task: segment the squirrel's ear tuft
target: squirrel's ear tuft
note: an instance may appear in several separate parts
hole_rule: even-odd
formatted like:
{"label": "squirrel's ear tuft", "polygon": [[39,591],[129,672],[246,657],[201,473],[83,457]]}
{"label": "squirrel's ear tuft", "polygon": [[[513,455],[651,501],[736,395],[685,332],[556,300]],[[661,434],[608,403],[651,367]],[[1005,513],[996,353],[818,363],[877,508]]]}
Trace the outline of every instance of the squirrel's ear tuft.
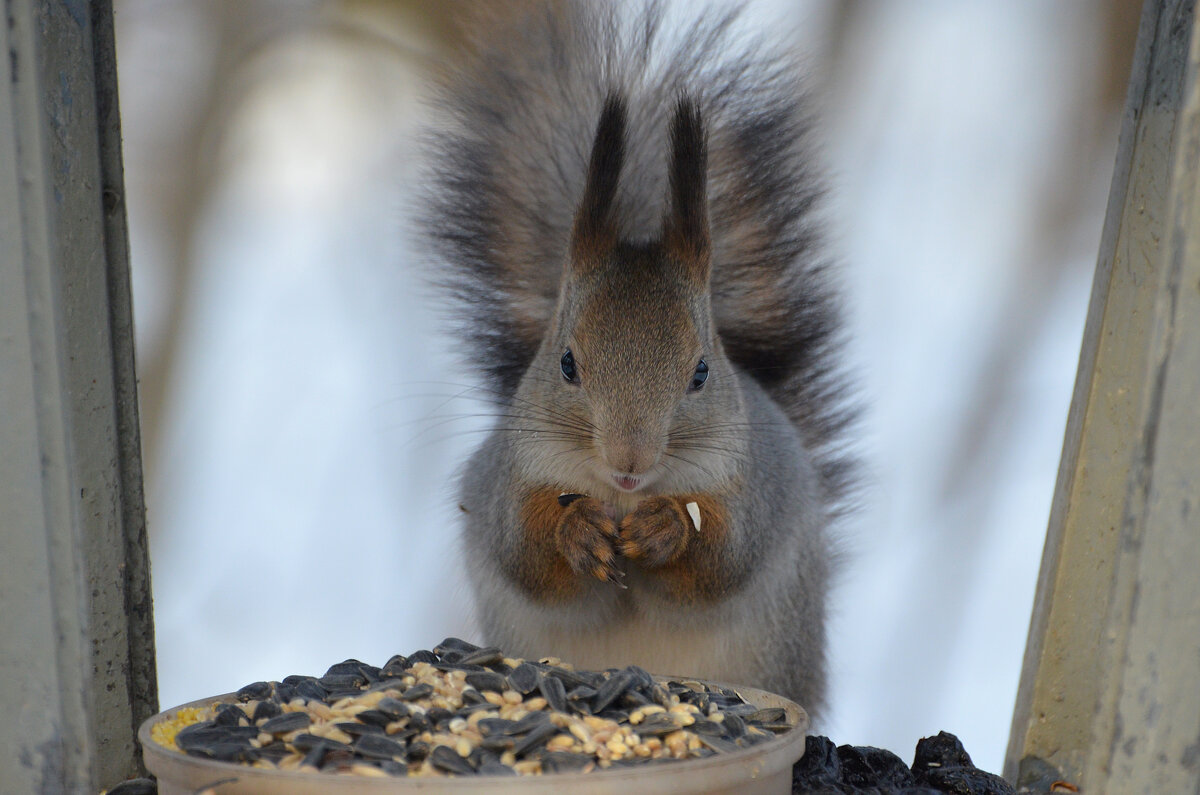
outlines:
{"label": "squirrel's ear tuft", "polygon": [[698,104],[686,94],[682,94],[677,102],[670,129],[670,162],[669,166],[670,204],[667,216],[664,220],[664,243],[685,265],[696,270],[693,276],[707,283],[710,266],[710,242],[707,200],[707,138],[704,122]]}
{"label": "squirrel's ear tuft", "polygon": [[616,244],[617,232],[613,211],[613,206],[624,158],[626,127],[626,102],[620,94],[613,90],[607,97],[600,116],[592,148],[585,190],[575,220],[572,238],[572,256],[577,264]]}

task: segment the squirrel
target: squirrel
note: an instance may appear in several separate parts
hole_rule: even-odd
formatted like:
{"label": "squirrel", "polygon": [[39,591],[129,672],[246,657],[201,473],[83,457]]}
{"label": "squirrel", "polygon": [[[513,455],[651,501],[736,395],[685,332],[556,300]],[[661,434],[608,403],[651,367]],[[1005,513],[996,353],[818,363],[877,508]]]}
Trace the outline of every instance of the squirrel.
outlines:
{"label": "squirrel", "polygon": [[484,639],[517,657],[557,657],[592,669],[636,664],[652,672],[758,687],[792,698],[814,715],[826,704],[826,599],[837,554],[831,527],[847,506],[856,466],[846,434],[856,414],[841,366],[842,325],[839,297],[815,212],[824,189],[807,142],[811,125],[795,62],[732,35],[736,12],[707,13],[669,38],[663,5],[547,0],[481,10],[468,51],[457,55],[437,93],[423,221],[442,282],[455,299],[466,356],[480,376],[499,421],[466,464],[460,480],[464,551]]}

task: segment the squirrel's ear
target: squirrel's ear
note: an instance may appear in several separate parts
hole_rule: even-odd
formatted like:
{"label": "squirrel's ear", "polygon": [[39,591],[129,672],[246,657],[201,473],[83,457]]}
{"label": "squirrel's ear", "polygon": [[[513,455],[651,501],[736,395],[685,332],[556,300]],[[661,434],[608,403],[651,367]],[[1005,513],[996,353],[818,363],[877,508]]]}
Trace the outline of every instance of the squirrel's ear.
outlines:
{"label": "squirrel's ear", "polygon": [[585,190],[575,219],[571,244],[572,261],[577,265],[590,261],[616,244],[617,231],[612,209],[624,158],[626,115],[625,99],[619,94],[613,91],[607,97],[598,123],[592,148]]}
{"label": "squirrel's ear", "polygon": [[710,239],[707,200],[707,147],[706,132],[699,105],[684,93],[677,102],[670,130],[671,158],[669,166],[670,202],[668,214],[664,221],[664,244],[692,273],[688,274],[706,284],[710,270]]}

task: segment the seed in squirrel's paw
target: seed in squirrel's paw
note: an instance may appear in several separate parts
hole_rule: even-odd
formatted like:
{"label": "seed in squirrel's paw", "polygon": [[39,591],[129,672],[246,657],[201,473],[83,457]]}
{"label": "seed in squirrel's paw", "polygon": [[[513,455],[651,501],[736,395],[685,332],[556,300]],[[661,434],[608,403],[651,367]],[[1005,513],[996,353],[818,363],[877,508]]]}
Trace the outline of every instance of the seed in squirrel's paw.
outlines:
{"label": "seed in squirrel's paw", "polygon": [[686,504],[685,507],[690,517],[697,532],[699,532],[701,528],[701,518],[699,508],[697,503],[693,501]]}
{"label": "seed in squirrel's paw", "polygon": [[572,502],[585,496],[586,495],[571,493],[562,493],[557,497],[560,506],[565,507],[569,506]]}

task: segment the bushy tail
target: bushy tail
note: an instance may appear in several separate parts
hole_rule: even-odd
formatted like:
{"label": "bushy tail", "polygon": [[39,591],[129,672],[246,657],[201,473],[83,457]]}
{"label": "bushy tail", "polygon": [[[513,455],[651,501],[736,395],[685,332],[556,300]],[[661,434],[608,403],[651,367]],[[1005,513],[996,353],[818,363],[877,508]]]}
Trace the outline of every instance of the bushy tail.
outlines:
{"label": "bushy tail", "polygon": [[715,321],[727,354],[764,387],[792,419],[818,460],[831,503],[844,498],[852,466],[841,445],[851,418],[839,365],[840,318],[814,208],[822,190],[808,150],[804,96],[794,60],[774,55],[733,31],[737,11],[704,14],[682,29],[666,31],[662,3],[654,0],[619,17],[619,3],[548,0],[503,6],[504,18],[485,10],[472,23],[471,47],[449,71],[437,100],[442,122],[431,134],[432,155],[424,220],[436,253],[448,266],[446,283],[461,302],[462,333],[469,357],[487,376],[503,402],[514,393],[552,317],[577,208],[583,193],[592,136],[605,98],[615,89],[629,100],[626,163],[613,210],[623,239],[653,239],[659,232],[667,190],[668,118],[682,92],[697,100],[709,130],[709,191],[713,259],[712,296]]}

